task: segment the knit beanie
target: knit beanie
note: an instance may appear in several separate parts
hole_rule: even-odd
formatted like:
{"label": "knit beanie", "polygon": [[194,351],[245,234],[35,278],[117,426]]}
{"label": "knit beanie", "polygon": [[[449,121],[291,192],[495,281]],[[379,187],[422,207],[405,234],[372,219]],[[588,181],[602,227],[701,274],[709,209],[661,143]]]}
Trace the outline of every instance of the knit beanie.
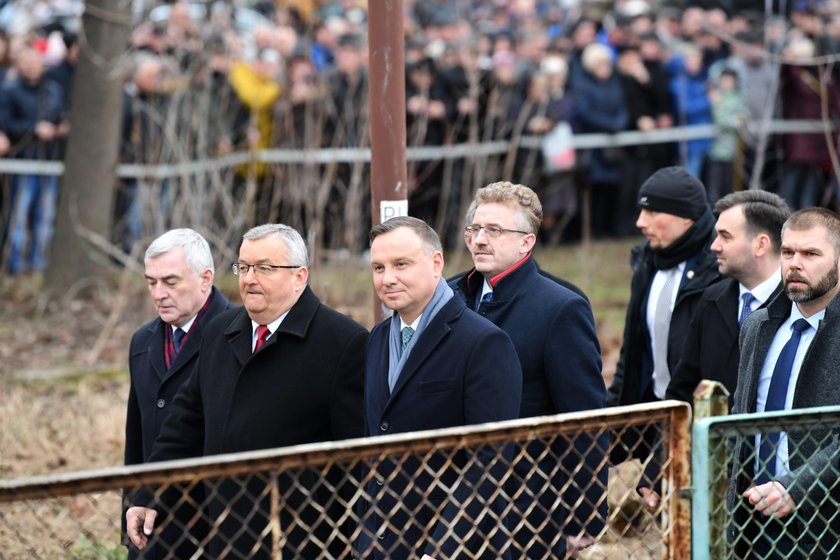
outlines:
{"label": "knit beanie", "polygon": [[660,169],[650,176],[642,185],[639,192],[638,207],[644,209],[696,220],[706,212],[709,207],[707,202],[705,186],[684,167],[673,166]]}

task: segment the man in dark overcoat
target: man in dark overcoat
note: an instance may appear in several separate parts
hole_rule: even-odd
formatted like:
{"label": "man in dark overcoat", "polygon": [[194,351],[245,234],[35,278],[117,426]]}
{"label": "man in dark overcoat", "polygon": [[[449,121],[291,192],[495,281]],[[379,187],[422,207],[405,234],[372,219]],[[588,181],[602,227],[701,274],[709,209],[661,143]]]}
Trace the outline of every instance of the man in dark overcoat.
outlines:
{"label": "man in dark overcoat", "polygon": [[[376,293],[393,314],[372,330],[367,349],[365,385],[365,430],[367,437],[515,419],[519,411],[522,377],[517,355],[508,335],[467,308],[442,278],[443,256],[438,234],[421,219],[399,216],[373,227],[370,233],[373,282]],[[358,547],[359,555],[366,559],[445,558],[510,559],[510,545],[504,526],[505,500],[500,488],[511,458],[504,448],[480,446],[466,450],[447,451],[382,460],[370,467],[375,471],[369,479]]]}
{"label": "man in dark overcoat", "polygon": [[[149,460],[154,442],[159,434],[164,421],[172,410],[174,396],[188,377],[198,359],[202,331],[213,318],[231,307],[225,296],[213,286],[215,270],[212,255],[207,241],[193,229],[182,228],[168,231],[153,241],[145,252],[145,277],[158,317],[138,329],[132,336],[129,353],[130,385],[126,418],[125,447],[125,464],[130,465],[144,463]],[[167,548],[174,547],[177,557],[189,557],[195,549],[191,539],[180,538],[186,527],[197,541],[207,532],[204,522],[189,523],[197,512],[192,504],[203,501],[203,490],[198,486],[190,493],[194,501],[182,504],[173,514],[173,520],[160,537],[160,543],[145,552],[144,558],[164,558]],[[129,550],[129,556],[136,557],[136,550]]]}
{"label": "man in dark overcoat", "polygon": [[731,193],[715,203],[715,213],[718,217],[715,227],[716,235],[710,250],[716,255],[719,271],[725,278],[707,289],[702,296],[690,324],[680,360],[668,386],[666,398],[692,402],[694,390],[702,379],[721,382],[729,391],[731,404],[736,388],[739,358],[738,337],[740,326],[752,312],[768,303],[781,291],[781,280],[779,258],[782,225],[790,214],[787,204],[777,194],[754,189]]}
{"label": "man in dark overcoat", "polygon": [[[149,458],[156,461],[238,452],[357,437],[362,435],[362,391],[367,331],[352,320],[322,304],[308,286],[309,271],[306,245],[298,232],[280,223],[255,227],[244,235],[238,261],[233,266],[244,308],[227,311],[212,321],[203,335],[197,366],[175,399],[172,410]],[[346,473],[321,473],[315,468],[281,473],[280,486],[282,506],[279,521],[284,539],[283,554],[312,558],[322,553],[324,541],[331,556],[342,557],[347,554],[347,539],[333,538],[336,527],[344,528],[343,512],[332,488],[350,492]],[[248,558],[269,558],[272,552],[271,507],[266,477],[228,477],[213,483],[213,493],[208,492],[207,512],[211,522],[218,524],[206,549],[214,559],[227,547]],[[137,499],[127,513],[128,535],[140,550],[149,542],[158,513]]]}
{"label": "man in dark overcoat", "polygon": [[[541,273],[532,253],[543,216],[540,200],[531,188],[506,182],[496,182],[478,190],[468,211],[465,241],[473,259],[475,268],[450,280],[450,285],[465,303],[506,332],[512,338],[523,372],[523,389],[519,417],[523,418],[603,408],[605,404],[605,387],[601,372],[601,357],[592,310],[586,299]],[[582,435],[575,439],[573,450],[562,437],[547,445],[544,440],[529,443],[525,454],[514,465],[515,475],[508,485],[517,505],[508,520],[516,543],[516,554],[527,558],[564,557],[568,540],[574,549],[586,546],[600,533],[607,515],[605,498],[607,479],[605,460],[606,440],[595,446],[591,437]]]}
{"label": "man in dark overcoat", "polygon": [[[708,204],[704,185],[684,168],[675,166],[659,169],[641,185],[637,204],[640,210],[636,225],[647,239],[631,251],[632,279],[621,350],[614,377],[607,394],[607,405],[618,406],[658,401],[663,399],[671,377],[681,356],[691,318],[705,290],[720,278],[715,255],[709,249],[714,236],[714,217]],[[617,463],[632,457],[638,458],[648,465],[639,487],[649,506],[654,507],[660,502],[654,489],[661,474],[658,460],[650,460],[651,454],[658,454],[658,437],[655,429],[631,428],[621,433],[611,451],[611,459]]]}

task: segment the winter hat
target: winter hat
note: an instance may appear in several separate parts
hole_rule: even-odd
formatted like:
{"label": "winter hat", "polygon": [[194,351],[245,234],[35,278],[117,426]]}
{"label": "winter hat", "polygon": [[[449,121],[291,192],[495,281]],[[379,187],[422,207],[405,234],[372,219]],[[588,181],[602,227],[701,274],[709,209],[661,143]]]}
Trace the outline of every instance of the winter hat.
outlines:
{"label": "winter hat", "polygon": [[641,208],[696,220],[709,209],[704,185],[684,167],[673,166],[660,169],[648,178],[642,185],[639,192],[638,207]]}

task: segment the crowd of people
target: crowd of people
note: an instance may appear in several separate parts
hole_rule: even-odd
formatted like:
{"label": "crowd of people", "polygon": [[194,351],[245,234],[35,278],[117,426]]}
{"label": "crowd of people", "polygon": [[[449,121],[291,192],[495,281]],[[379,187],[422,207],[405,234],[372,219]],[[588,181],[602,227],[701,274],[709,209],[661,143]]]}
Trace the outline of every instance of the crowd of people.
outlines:
{"label": "crowd of people", "polygon": [[[714,138],[581,150],[572,169],[548,169],[539,147],[521,147],[499,156],[410,161],[410,203],[414,213],[440,228],[446,247],[458,242],[463,206],[472,191],[494,178],[505,177],[533,185],[545,202],[546,218],[540,241],[553,242],[578,235],[582,191],[592,197],[592,233],[601,237],[633,235],[635,197],[641,182],[657,168],[679,162],[706,183],[711,201],[749,184],[780,193],[793,209],[833,203],[835,135],[798,133],[769,137],[744,126],[749,120],[836,118],[840,111],[835,72],[807,63],[840,50],[840,11],[833,0],[783,3],[787,10],[766,14],[763,2],[690,2],[684,5],[635,0],[612,3],[529,0],[495,2],[405,1],[406,114],[409,146],[508,140],[549,133],[560,123],[568,123],[576,134],[663,130],[682,125],[715,124]],[[195,3],[180,0],[156,8],[138,2],[126,75],[121,162],[154,164],[215,157],[235,151],[268,148],[364,147],[368,145],[367,6],[356,0],[320,2],[251,2],[250,9],[230,1]],[[6,1],[0,8],[0,124],[0,157],[35,159],[58,159],[69,134],[70,86],[81,42],[74,2]],[[321,245],[359,250],[364,244],[364,230],[352,225],[368,214],[367,167],[346,162],[321,168],[314,180],[288,166],[260,164],[238,167],[225,186],[238,200],[248,179],[257,181],[255,222],[281,219],[304,229],[319,228]],[[12,176],[2,209],[10,272],[43,271],[60,187],[55,177],[34,172]],[[174,199],[184,194],[175,179],[122,179],[116,204],[114,242],[128,252],[135,242],[158,235],[170,222]]]}

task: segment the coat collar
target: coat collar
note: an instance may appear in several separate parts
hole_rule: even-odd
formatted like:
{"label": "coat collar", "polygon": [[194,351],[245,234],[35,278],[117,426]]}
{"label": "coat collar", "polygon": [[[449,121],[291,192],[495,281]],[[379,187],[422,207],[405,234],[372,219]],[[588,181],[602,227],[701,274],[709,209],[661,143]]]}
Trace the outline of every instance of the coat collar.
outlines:
{"label": "coat collar", "polygon": [[[293,305],[288,314],[277,329],[260,350],[260,353],[267,351],[275,345],[280,337],[291,336],[304,339],[320,305],[320,301],[308,285],[306,286],[298,301]],[[226,329],[224,335],[241,365],[249,360],[253,354],[251,350],[252,334],[251,318],[243,307]]]}
{"label": "coat collar", "polygon": [[[531,255],[520,264],[498,280],[494,286],[493,295],[493,303],[507,301],[532,279],[534,275],[540,274],[535,258]],[[477,296],[481,292],[484,281],[484,276],[473,268],[470,272],[466,273],[457,283],[462,292],[467,295],[468,301],[474,301]]]}

